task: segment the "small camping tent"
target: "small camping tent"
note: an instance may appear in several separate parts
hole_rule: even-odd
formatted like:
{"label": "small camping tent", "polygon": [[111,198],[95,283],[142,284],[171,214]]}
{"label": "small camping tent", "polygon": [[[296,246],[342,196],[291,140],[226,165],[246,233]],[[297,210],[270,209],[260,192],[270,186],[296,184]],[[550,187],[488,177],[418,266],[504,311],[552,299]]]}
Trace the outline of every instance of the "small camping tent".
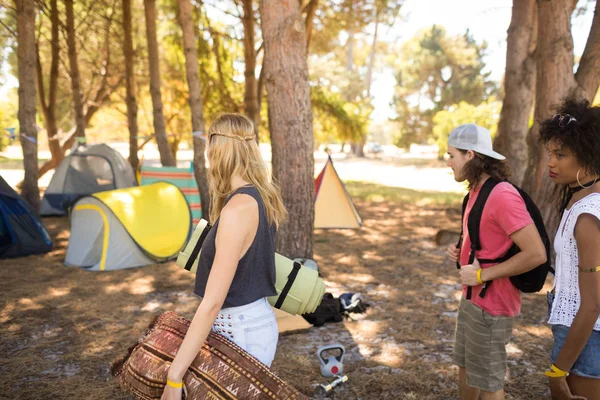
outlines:
{"label": "small camping tent", "polygon": [[104,144],[88,146],[80,146],[66,157],[57,168],[44,194],[39,212],[43,216],[57,215],[61,216],[66,215],[70,206],[80,197],[94,193],[128,187],[137,185],[132,167],[117,151]]}
{"label": "small camping tent", "polygon": [[191,230],[191,221],[190,210],[183,194],[175,185],[165,182],[158,182],[153,184],[98,193],[81,198],[74,204],[71,214],[71,232],[65,260],[66,266],[77,266],[90,270],[99,271],[130,268],[152,264],[174,258],[184,246]]}
{"label": "small camping tent", "polygon": [[326,164],[316,179],[315,184],[315,215],[314,228],[360,228],[362,224],[362,220],[351,198],[347,192],[344,185],[334,167],[331,157],[328,157]]}
{"label": "small camping tent", "polygon": [[165,167],[141,166],[140,171],[140,185],[145,185],[160,181],[165,181],[176,185],[184,194],[192,213],[192,223],[195,227],[202,217],[201,201],[198,186],[194,174],[192,162],[189,168]]}
{"label": "small camping tent", "polygon": [[52,248],[52,242],[46,229],[33,209],[0,177],[0,258],[19,257],[49,252]]}

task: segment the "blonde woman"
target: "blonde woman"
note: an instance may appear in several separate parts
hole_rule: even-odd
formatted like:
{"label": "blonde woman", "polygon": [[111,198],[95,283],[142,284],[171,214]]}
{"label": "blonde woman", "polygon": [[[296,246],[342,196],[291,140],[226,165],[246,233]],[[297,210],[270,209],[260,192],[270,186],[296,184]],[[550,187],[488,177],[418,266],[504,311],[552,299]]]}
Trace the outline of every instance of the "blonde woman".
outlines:
{"label": "blonde woman", "polygon": [[287,215],[277,187],[270,181],[267,166],[262,158],[254,132],[253,122],[240,114],[226,114],[219,117],[208,129],[209,180],[211,200],[210,220],[213,225],[203,244],[198,266],[194,291],[202,300],[193,318],[186,336],[168,372],[168,379],[162,399],[180,400],[182,396],[183,377],[189,366],[200,350],[211,330],[226,337],[270,367],[275,354],[278,338],[278,329],[276,319],[266,298],[276,294],[275,283],[275,232]]}

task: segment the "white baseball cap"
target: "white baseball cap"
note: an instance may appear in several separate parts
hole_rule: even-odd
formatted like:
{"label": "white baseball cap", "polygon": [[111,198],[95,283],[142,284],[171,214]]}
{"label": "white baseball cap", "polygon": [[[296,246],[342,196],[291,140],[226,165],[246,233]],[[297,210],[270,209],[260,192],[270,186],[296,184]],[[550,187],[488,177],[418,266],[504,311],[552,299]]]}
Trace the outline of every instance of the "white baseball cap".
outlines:
{"label": "white baseball cap", "polygon": [[450,132],[447,144],[458,149],[465,150],[471,150],[480,154],[499,160],[505,160],[505,156],[498,153],[493,150],[491,135],[489,130],[474,124],[465,124],[459,126]]}

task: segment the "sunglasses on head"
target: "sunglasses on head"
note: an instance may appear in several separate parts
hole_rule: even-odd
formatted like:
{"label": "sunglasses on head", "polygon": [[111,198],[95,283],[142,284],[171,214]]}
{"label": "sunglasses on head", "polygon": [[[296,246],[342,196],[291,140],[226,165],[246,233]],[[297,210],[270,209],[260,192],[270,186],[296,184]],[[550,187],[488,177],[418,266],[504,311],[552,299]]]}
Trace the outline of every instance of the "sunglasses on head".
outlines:
{"label": "sunglasses on head", "polygon": [[557,122],[559,127],[562,128],[566,127],[572,122],[577,122],[576,118],[568,114],[555,114],[550,121],[554,123]]}

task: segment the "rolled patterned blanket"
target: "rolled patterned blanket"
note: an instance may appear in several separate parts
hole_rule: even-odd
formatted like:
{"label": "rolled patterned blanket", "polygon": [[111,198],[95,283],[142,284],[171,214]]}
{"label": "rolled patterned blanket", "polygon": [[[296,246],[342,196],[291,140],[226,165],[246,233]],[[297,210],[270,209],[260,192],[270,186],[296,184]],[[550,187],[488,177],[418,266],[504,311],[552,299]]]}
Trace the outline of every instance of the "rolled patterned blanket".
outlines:
{"label": "rolled patterned blanket", "polygon": [[[211,332],[201,350],[192,363],[184,377],[185,398],[197,400],[204,399],[246,399],[250,400],[309,399],[293,387],[277,377],[266,366],[232,342],[221,336]],[[145,400],[160,399],[166,383],[167,372],[184,337],[190,324],[189,320],[170,311],[158,316],[138,343],[131,347],[125,357],[112,365],[111,372],[122,387],[134,394],[137,398]]]}

